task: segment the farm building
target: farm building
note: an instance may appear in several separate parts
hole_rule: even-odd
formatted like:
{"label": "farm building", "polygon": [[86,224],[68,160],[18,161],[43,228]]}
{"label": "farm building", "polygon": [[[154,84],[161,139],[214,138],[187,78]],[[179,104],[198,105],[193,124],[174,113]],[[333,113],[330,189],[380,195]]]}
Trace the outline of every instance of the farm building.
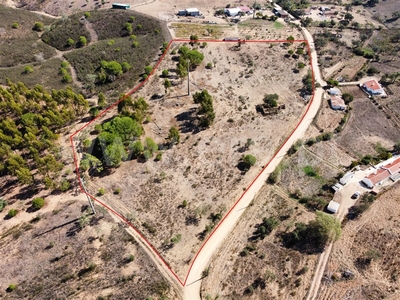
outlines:
{"label": "farm building", "polygon": [[279,17],[283,18],[287,18],[289,16],[288,12],[287,12],[284,10],[279,9],[275,8],[274,11],[275,15],[277,15]]}
{"label": "farm building", "polygon": [[377,80],[373,79],[368,81],[367,81],[362,84],[361,87],[365,89],[369,94],[374,95],[383,95],[385,94],[383,88],[378,82]]}
{"label": "farm building", "polygon": [[331,107],[333,110],[345,110],[346,108],[346,106],[344,100],[339,96],[334,95],[330,97],[330,101]]}
{"label": "farm building", "polygon": [[373,173],[364,178],[362,181],[368,188],[372,188],[377,185],[381,184],[381,183],[391,177],[393,181],[397,180],[398,175],[400,171],[400,158],[396,158],[393,162],[386,164],[382,166]]}
{"label": "farm building", "polygon": [[178,13],[179,16],[199,16],[201,15],[200,11],[196,8],[188,8],[184,10],[179,10]]}
{"label": "farm building", "polygon": [[336,213],[338,211],[340,204],[332,200],[331,200],[328,205],[327,209],[329,212]]}
{"label": "farm building", "polygon": [[329,94],[332,95],[336,95],[336,96],[340,95],[340,90],[336,88],[330,88],[328,91]]}
{"label": "farm building", "polygon": [[238,6],[238,7],[241,11],[242,12],[248,14],[254,13],[253,12],[249,7],[245,6]]}
{"label": "farm building", "polygon": [[112,3],[112,8],[115,9],[130,9],[130,5],[128,4]]}
{"label": "farm building", "polygon": [[227,16],[234,17],[239,15],[243,12],[242,11],[241,9],[237,7],[238,8],[225,8],[224,11]]}

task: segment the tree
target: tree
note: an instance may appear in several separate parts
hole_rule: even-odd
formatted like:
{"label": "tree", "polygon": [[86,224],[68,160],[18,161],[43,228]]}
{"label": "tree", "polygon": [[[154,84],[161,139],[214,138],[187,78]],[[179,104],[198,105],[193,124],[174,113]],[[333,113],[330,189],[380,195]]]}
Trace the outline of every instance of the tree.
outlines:
{"label": "tree", "polygon": [[248,168],[250,168],[250,167],[255,165],[256,161],[256,159],[253,155],[247,154],[249,155],[245,155],[242,160],[243,160],[244,163],[247,164]]}
{"label": "tree", "polygon": [[166,68],[165,70],[162,71],[162,77],[164,77],[164,78],[168,76],[169,72]]}
{"label": "tree", "polygon": [[74,45],[75,43],[75,41],[73,39],[69,38],[68,38],[66,42],[67,46],[70,47]]}
{"label": "tree", "polygon": [[168,87],[169,89],[172,85],[169,79],[165,78],[164,83],[165,93],[167,93]]}
{"label": "tree", "polygon": [[380,0],[368,0],[367,4],[372,7],[373,7],[380,2],[378,1]]}
{"label": "tree", "polygon": [[6,201],[2,198],[0,198],[0,212],[2,212],[5,206],[8,204],[7,201]]}
{"label": "tree", "polygon": [[79,46],[82,47],[86,46],[87,44],[87,40],[85,36],[80,36],[79,39]]}
{"label": "tree", "polygon": [[353,95],[352,95],[348,93],[343,93],[342,98],[345,102],[345,104],[348,104],[352,102],[354,98]]}
{"label": "tree", "polygon": [[351,13],[347,12],[344,17],[344,18],[346,21],[350,21],[354,19],[354,17]]}
{"label": "tree", "polygon": [[122,162],[122,161],[127,159],[128,155],[122,143],[120,138],[113,141],[115,142],[107,146],[104,152],[104,156],[107,166],[112,167],[118,167]]}
{"label": "tree", "polygon": [[295,38],[293,36],[289,36],[287,39],[287,41],[292,42],[294,42]]}
{"label": "tree", "polygon": [[150,75],[153,70],[153,67],[149,65],[144,68],[145,74]]}
{"label": "tree", "polygon": [[34,199],[33,199],[32,203],[32,207],[36,210],[42,209],[41,208],[44,206],[45,202],[44,198],[39,197]]}
{"label": "tree", "polygon": [[400,142],[398,142],[394,145],[393,150],[395,153],[400,153]]}
{"label": "tree", "polygon": [[313,21],[313,19],[309,17],[305,17],[307,18],[302,18],[300,21],[301,25],[305,27],[307,27],[311,25]]}
{"label": "tree", "polygon": [[279,97],[279,95],[275,94],[266,94],[263,99],[264,103],[268,105],[270,107],[276,107],[277,105],[277,101]]}
{"label": "tree", "polygon": [[196,92],[193,96],[194,101],[196,104],[200,104],[200,108],[197,114],[201,114],[202,116],[200,119],[200,125],[204,127],[209,127],[213,122],[215,118],[215,115],[213,107],[213,101],[212,97],[208,92],[207,90],[203,90],[202,92]]}
{"label": "tree", "polygon": [[43,23],[39,22],[36,22],[33,27],[32,29],[35,31],[36,31],[40,32],[43,31],[44,27]]}
{"label": "tree", "polygon": [[158,151],[158,145],[149,137],[148,136],[145,140],[145,150],[149,151],[151,155],[151,157],[152,157],[154,153]]}
{"label": "tree", "polygon": [[180,140],[180,137],[178,129],[176,127],[172,126],[169,130],[169,131],[168,139],[172,145],[174,144],[178,144]]}
{"label": "tree", "polygon": [[130,143],[129,148],[132,154],[132,157],[135,158],[139,157],[143,152],[144,151],[144,147],[141,141],[139,140],[136,141],[132,143]]}
{"label": "tree", "polygon": [[106,108],[107,103],[106,102],[105,95],[101,92],[99,92],[98,97],[98,105],[102,110],[105,106]]}
{"label": "tree", "polygon": [[24,68],[24,72],[22,73],[28,74],[33,72],[34,71],[33,67],[28,65],[29,66],[25,66]]}

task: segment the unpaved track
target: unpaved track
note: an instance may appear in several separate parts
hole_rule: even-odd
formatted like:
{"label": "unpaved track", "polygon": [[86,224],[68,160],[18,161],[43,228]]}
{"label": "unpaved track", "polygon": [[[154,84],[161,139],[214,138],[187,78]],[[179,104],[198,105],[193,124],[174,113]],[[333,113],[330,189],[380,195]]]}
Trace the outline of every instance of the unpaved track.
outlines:
{"label": "unpaved track", "polygon": [[[314,93],[313,98],[307,111],[300,123],[292,134],[271,160],[270,162],[254,181],[251,186],[247,189],[235,205],[218,225],[214,231],[202,246],[194,260],[187,276],[183,290],[183,299],[201,299],[200,293],[202,273],[206,268],[212,256],[219,248],[224,240],[229,234],[243,213],[245,209],[256,196],[264,184],[269,175],[273,171],[283,158],[293,143],[302,137],[316,115],[321,104],[323,92],[323,88],[317,88]],[[315,51],[314,43],[311,34],[304,28],[303,33],[307,39],[311,50],[311,64],[314,74],[315,82],[319,82],[322,86],[325,84],[320,73],[317,62],[317,55]]]}

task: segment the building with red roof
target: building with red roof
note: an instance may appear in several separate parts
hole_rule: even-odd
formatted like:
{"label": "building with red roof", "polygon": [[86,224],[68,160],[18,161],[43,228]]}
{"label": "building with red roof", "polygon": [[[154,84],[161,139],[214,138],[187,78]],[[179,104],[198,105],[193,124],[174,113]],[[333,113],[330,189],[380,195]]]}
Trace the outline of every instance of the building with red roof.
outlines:
{"label": "building with red roof", "polygon": [[379,84],[377,80],[373,79],[365,82],[361,85],[369,94],[374,95],[384,95],[384,91],[382,86]]}
{"label": "building with red roof", "polygon": [[369,175],[363,179],[363,183],[367,185],[367,187],[372,188],[377,185],[381,183],[389,178],[394,175],[399,174],[400,170],[400,158],[397,158],[397,159],[390,163],[382,166],[373,173]]}

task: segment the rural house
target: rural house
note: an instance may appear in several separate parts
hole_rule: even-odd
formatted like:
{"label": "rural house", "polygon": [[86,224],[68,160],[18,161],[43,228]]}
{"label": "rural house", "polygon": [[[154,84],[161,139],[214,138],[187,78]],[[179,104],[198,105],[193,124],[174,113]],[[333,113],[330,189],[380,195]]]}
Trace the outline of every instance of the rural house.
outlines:
{"label": "rural house", "polygon": [[236,7],[237,8],[225,8],[224,11],[227,16],[234,17],[239,15],[243,12],[242,11],[240,8]]}
{"label": "rural house", "polygon": [[362,84],[361,87],[366,90],[369,94],[374,95],[385,95],[385,93],[382,86],[379,84],[377,80],[373,79],[368,81],[367,81]]}
{"label": "rural house", "polygon": [[344,100],[340,97],[342,96],[337,95],[333,95],[330,97],[330,101],[331,107],[333,110],[345,110],[346,108],[346,106]]}
{"label": "rural house", "polygon": [[179,10],[178,13],[178,15],[183,16],[199,16],[201,15],[200,11],[196,8],[188,8],[184,10]]}
{"label": "rural house", "polygon": [[277,15],[279,17],[283,18],[287,18],[289,16],[288,12],[287,12],[284,10],[279,9],[275,8],[274,11],[275,15]]}
{"label": "rural house", "polygon": [[400,173],[400,158],[397,158],[392,162],[382,166],[373,173],[364,178],[362,181],[368,188],[372,188],[377,185],[390,178],[394,181],[396,181],[400,176],[399,171]]}

